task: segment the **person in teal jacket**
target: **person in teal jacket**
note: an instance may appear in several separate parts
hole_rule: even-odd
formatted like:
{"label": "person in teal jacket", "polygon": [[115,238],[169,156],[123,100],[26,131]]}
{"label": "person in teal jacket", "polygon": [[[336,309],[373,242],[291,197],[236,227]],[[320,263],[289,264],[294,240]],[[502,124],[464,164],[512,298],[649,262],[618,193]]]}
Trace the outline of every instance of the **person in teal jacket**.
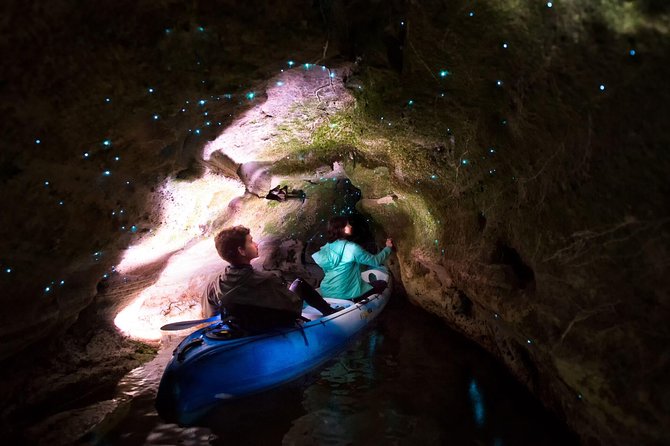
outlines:
{"label": "person in teal jacket", "polygon": [[383,281],[375,281],[370,284],[361,279],[361,265],[372,267],[381,267],[392,252],[393,242],[389,237],[386,241],[386,247],[375,255],[370,254],[359,245],[348,240],[354,230],[346,217],[333,217],[328,224],[327,239],[328,243],[311,256],[314,260],[325,272],[325,276],[321,283],[320,288],[321,293],[324,297],[346,299],[357,301],[361,300],[373,294],[381,293],[386,287],[387,283]]}

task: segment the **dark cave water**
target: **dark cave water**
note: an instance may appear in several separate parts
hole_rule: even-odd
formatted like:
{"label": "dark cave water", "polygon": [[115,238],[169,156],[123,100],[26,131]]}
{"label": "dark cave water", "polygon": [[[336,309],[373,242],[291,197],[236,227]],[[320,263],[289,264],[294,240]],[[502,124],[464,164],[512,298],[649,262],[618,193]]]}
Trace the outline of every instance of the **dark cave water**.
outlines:
{"label": "dark cave water", "polygon": [[158,381],[172,348],[166,349],[151,363],[132,372],[119,384],[119,393],[126,399],[125,407],[108,424],[112,427],[88,440],[96,444],[111,445],[167,444],[262,445],[428,444],[435,445],[578,445],[576,437],[561,423],[553,417],[485,351],[447,328],[443,322],[395,296],[375,325],[362,334],[347,350],[320,370],[291,385],[237,402],[229,403],[213,411],[195,427],[183,428],[162,422],[152,405]]}

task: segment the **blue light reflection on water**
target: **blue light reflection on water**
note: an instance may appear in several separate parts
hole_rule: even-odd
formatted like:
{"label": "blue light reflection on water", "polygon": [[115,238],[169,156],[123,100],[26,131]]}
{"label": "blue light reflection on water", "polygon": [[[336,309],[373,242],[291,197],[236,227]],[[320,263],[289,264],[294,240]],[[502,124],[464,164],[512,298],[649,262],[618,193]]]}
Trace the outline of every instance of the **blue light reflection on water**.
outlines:
{"label": "blue light reflection on water", "polygon": [[[365,332],[345,351],[320,369],[289,385],[245,399],[228,403],[215,410],[193,427],[210,444],[220,445],[243,444],[279,445],[364,444],[394,444],[449,445],[472,444],[500,446],[516,444],[529,444],[541,446],[569,446],[578,444],[572,434],[548,413],[492,358],[477,346],[448,329],[443,322],[403,301],[392,300],[376,324]],[[154,412],[152,398],[136,398],[126,417],[100,444],[144,444],[158,439],[164,444],[176,444],[193,433],[191,429],[164,423]]]}
{"label": "blue light reflection on water", "polygon": [[484,406],[483,397],[475,379],[473,378],[470,383],[468,391],[472,406],[475,423],[477,426],[482,427],[485,422],[485,410]]}

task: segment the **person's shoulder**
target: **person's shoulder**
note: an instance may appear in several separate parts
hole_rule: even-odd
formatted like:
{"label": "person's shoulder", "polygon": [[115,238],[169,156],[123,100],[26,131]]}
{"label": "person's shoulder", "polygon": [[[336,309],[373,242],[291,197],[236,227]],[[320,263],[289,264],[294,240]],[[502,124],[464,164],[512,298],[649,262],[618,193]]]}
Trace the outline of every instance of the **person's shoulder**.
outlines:
{"label": "person's shoulder", "polygon": [[271,272],[267,271],[254,269],[252,274],[254,278],[255,279],[261,281],[269,280],[270,281],[281,281],[281,279],[275,274]]}
{"label": "person's shoulder", "polygon": [[363,248],[358,243],[351,241],[342,241],[347,244],[345,249],[346,249],[350,251],[354,251],[363,250]]}
{"label": "person's shoulder", "polygon": [[341,249],[342,247],[343,246],[352,244],[353,243],[349,241],[344,239],[339,239],[327,244],[331,246],[331,248],[338,249],[338,248]]}
{"label": "person's shoulder", "polygon": [[225,272],[224,271],[220,271],[220,272],[210,274],[207,279],[208,284],[215,284],[219,282],[225,281],[226,277],[227,277]]}

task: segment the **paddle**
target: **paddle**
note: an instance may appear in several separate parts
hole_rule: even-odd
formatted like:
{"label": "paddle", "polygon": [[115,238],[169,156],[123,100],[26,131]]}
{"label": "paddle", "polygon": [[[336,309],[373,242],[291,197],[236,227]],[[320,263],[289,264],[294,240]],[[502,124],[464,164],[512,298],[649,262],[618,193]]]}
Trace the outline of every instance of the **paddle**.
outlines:
{"label": "paddle", "polygon": [[220,314],[216,315],[206,319],[194,320],[184,321],[172,323],[167,324],[161,327],[160,326],[160,330],[169,331],[174,331],[186,329],[200,324],[217,321],[220,320]]}

